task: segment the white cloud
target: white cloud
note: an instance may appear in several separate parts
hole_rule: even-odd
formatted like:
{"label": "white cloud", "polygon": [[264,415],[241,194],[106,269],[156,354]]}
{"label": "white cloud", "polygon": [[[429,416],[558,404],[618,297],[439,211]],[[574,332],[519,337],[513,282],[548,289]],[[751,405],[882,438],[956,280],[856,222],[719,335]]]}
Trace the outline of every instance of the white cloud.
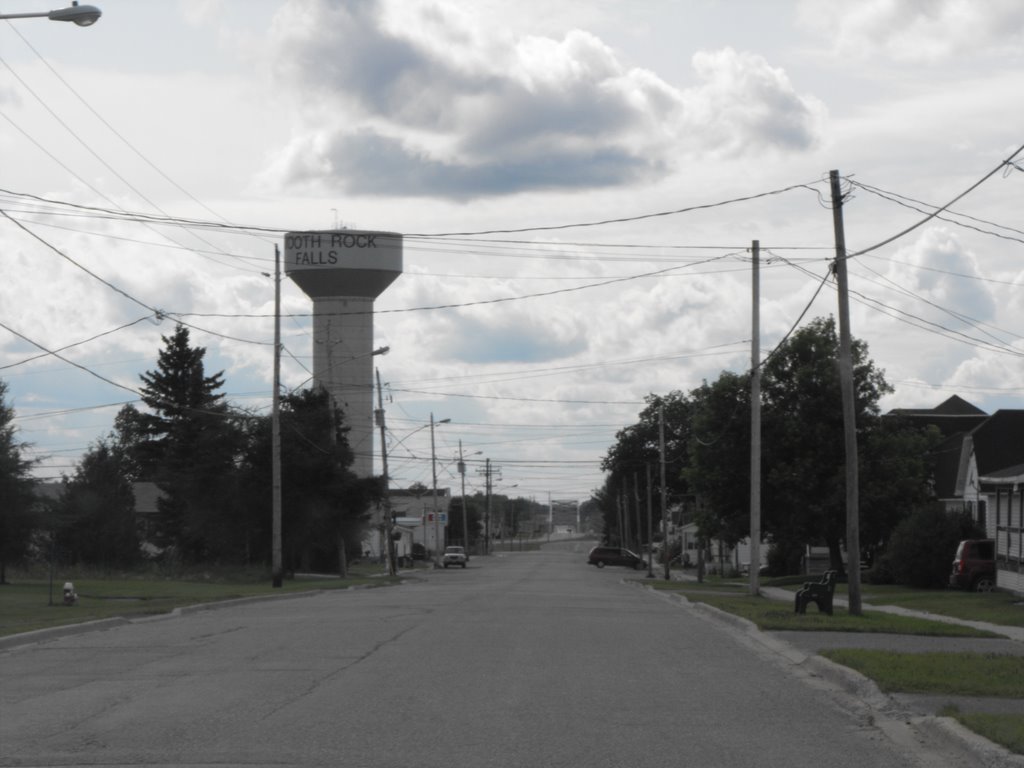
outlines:
{"label": "white cloud", "polygon": [[590,33],[571,29],[560,39],[530,35],[517,38],[472,27],[472,19],[435,3],[401,4],[404,14],[383,3],[338,4],[323,1],[288,5],[278,18],[275,60],[283,89],[306,94],[295,110],[296,123],[292,138],[269,166],[262,180],[266,186],[284,185],[313,193],[328,186],[375,195],[442,196],[462,199],[532,190],[614,187],[667,176],[680,153],[738,155],[772,149],[800,152],[816,145],[824,110],[816,100],[797,94],[785,73],[758,56],[726,49],[693,57],[701,85],[682,92],[646,69],[625,67],[614,50]]}
{"label": "white cloud", "polygon": [[696,135],[698,145],[729,155],[735,155],[770,148],[789,150],[805,150],[813,147],[818,143],[826,108],[818,100],[798,94],[782,69],[771,67],[762,56],[725,49],[715,52],[695,53],[693,60],[694,69],[704,82],[700,87],[687,91],[684,98],[685,130]]}
{"label": "white cloud", "polygon": [[865,59],[881,55],[896,62],[934,62],[960,55],[985,56],[1019,54],[1024,37],[1024,6],[1017,0],[868,0],[854,3],[823,3],[816,0],[802,0],[799,16],[806,26],[833,41],[833,51],[838,56]]}

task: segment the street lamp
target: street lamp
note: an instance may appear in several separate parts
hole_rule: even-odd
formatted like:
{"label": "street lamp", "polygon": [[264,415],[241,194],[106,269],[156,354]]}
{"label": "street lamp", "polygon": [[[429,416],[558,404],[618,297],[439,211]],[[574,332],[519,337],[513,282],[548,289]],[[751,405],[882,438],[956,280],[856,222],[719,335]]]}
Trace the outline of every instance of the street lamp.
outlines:
{"label": "street lamp", "polygon": [[433,413],[431,411],[430,418],[431,448],[432,476],[432,500],[434,521],[435,543],[435,569],[440,567],[440,559],[438,546],[439,532],[437,497],[437,482],[436,459],[435,441],[434,432],[435,423],[439,424],[450,423],[451,419],[447,418],[437,422],[435,422]]}
{"label": "street lamp", "polygon": [[100,9],[91,5],[80,5],[74,0],[72,6],[47,12],[40,12],[5,14],[0,14],[0,20],[5,20],[27,18],[47,18],[54,21],[69,21],[79,26],[90,26],[96,22],[102,14]]}

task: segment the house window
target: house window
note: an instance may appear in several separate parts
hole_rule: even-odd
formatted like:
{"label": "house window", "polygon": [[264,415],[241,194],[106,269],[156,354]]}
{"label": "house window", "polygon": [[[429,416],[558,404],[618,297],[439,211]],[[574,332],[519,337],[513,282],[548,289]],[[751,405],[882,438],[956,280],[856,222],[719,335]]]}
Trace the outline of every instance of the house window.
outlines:
{"label": "house window", "polygon": [[981,529],[987,531],[986,510],[986,499],[979,499],[977,503],[977,521]]}

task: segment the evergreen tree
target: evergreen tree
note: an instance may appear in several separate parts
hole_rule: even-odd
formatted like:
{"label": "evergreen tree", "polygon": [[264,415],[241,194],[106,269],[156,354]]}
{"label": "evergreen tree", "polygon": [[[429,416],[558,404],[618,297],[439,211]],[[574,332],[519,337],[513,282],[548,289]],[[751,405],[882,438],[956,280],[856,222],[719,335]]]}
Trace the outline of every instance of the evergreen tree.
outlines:
{"label": "evergreen tree", "polygon": [[23,457],[24,444],[17,441],[15,428],[13,424],[14,410],[8,405],[6,400],[8,388],[6,382],[0,380],[0,584],[6,583],[7,566],[22,560],[28,555],[37,523],[33,508],[34,503],[33,484],[29,473],[33,462]]}
{"label": "evergreen tree", "polygon": [[163,337],[164,347],[159,353],[156,370],[142,374],[142,400],[151,412],[139,414],[138,420],[124,412],[124,427],[130,428],[132,439],[137,435],[131,457],[143,479],[155,481],[162,491],[156,528],[157,543],[187,562],[229,558],[237,553],[238,540],[232,525],[232,509],[237,499],[236,462],[243,448],[243,432],[237,422],[239,417],[227,407],[219,390],[224,384],[222,372],[207,377],[204,366],[205,348],[190,346],[188,329],[179,325],[172,337]]}

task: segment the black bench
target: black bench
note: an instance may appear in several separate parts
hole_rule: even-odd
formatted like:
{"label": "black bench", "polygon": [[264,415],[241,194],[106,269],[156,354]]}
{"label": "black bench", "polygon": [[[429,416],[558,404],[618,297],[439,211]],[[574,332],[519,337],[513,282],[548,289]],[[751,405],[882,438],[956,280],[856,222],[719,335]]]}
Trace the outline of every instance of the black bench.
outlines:
{"label": "black bench", "polygon": [[838,574],[837,570],[827,570],[819,582],[805,582],[802,588],[795,594],[795,613],[804,614],[809,603],[814,602],[817,606],[819,611],[829,615],[833,615],[833,597]]}

